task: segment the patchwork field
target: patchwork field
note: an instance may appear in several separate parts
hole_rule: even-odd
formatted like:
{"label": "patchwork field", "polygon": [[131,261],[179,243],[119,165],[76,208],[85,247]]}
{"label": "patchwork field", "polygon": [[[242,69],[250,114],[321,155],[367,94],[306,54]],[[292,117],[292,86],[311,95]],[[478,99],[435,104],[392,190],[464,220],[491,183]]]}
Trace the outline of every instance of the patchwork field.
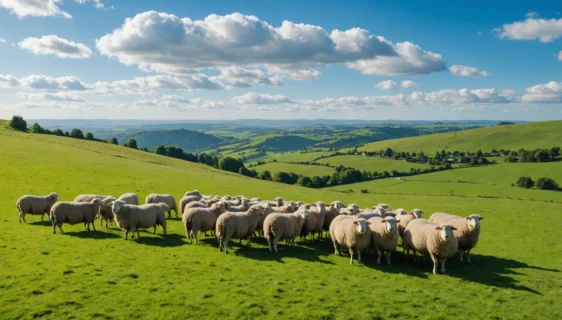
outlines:
{"label": "patchwork field", "polygon": [[394,160],[377,157],[369,157],[357,155],[345,155],[341,156],[337,156],[318,160],[317,163],[327,163],[333,166],[344,165],[342,166],[354,168],[359,170],[374,171],[380,172],[396,170],[400,172],[409,172],[411,168],[420,169],[429,169],[431,166],[417,163],[412,163],[400,160]]}
{"label": "patchwork field", "polygon": [[[426,196],[422,187],[413,189],[400,180],[389,179],[371,182],[381,187],[366,194],[336,190],[316,190],[247,178],[200,165],[112,145],[50,136],[26,134],[8,130],[0,122],[0,190],[0,220],[4,228],[0,236],[0,313],[2,319],[70,319],[74,318],[127,319],[203,319],[277,318],[286,319],[445,319],[561,319],[562,310],[559,306],[562,281],[561,229],[551,215],[562,210],[559,193],[492,186],[481,193],[503,193],[509,197],[514,189],[533,201],[502,198],[480,198],[474,195],[452,196],[446,194],[447,183],[427,182],[425,188],[439,190]],[[82,225],[65,226],[66,234],[53,235],[49,221],[41,222],[37,216],[29,216],[27,224],[17,222],[16,199],[23,194],[46,194],[55,190],[66,202],[81,193],[114,194],[136,192],[142,199],[150,192],[170,193],[179,198],[187,190],[197,189],[206,194],[241,194],[269,199],[277,196],[306,202],[339,200],[365,207],[384,201],[395,207],[421,208],[427,213],[444,211],[463,215],[477,211],[484,217],[482,235],[471,264],[461,264],[455,259],[449,261],[446,275],[432,275],[430,261],[414,263],[405,260],[400,252],[394,253],[392,266],[376,266],[373,257],[364,257],[365,264],[350,266],[348,258],[335,256],[330,240],[297,242],[298,246],[277,254],[269,253],[262,239],[255,239],[251,248],[239,247],[233,244],[230,256],[218,252],[215,238],[207,237],[198,245],[187,243],[181,223],[175,219],[168,220],[169,235],[141,233],[141,239],[125,241],[121,232],[115,228],[98,227],[98,232],[85,231]],[[406,186],[402,189],[390,189],[396,183]],[[351,185],[342,188],[359,190],[359,186]],[[463,172],[469,168],[449,172]]]}
{"label": "patchwork field", "polygon": [[335,171],[333,168],[321,165],[306,165],[296,164],[277,162],[273,162],[251,168],[258,172],[262,172],[267,170],[274,174],[278,172],[291,172],[295,173],[299,175],[307,176],[311,177],[318,176],[332,175]]}

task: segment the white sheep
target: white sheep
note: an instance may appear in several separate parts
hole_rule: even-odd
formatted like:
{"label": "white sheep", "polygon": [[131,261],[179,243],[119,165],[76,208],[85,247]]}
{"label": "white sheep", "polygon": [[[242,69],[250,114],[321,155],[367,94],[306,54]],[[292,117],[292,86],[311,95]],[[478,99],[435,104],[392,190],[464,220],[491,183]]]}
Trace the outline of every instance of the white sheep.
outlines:
{"label": "white sheep", "polygon": [[358,205],[354,204],[351,204],[347,206],[346,210],[346,214],[351,215],[357,215],[361,211]]}
{"label": "white sheep", "polygon": [[362,218],[358,219],[350,216],[340,215],[333,220],[330,229],[330,234],[334,247],[336,255],[341,255],[340,247],[348,248],[350,255],[350,264],[352,264],[354,253],[357,252],[358,260],[361,264],[361,252],[364,250],[369,248],[371,240],[371,231],[369,227],[370,222]]}
{"label": "white sheep", "polygon": [[182,214],[183,214],[183,211],[186,205],[192,202],[199,201],[200,201],[204,198],[194,195],[189,195],[181,198],[178,204],[178,207]]}
{"label": "white sheep", "polygon": [[183,210],[191,208],[206,208],[210,207],[206,204],[200,201],[192,201],[194,202],[190,202],[185,205]]}
{"label": "white sheep", "polygon": [[88,231],[90,231],[90,223],[92,226],[94,231],[96,231],[94,223],[95,219],[99,212],[100,207],[102,203],[100,199],[95,198],[89,202],[83,202],[79,203],[73,202],[58,202],[51,208],[50,215],[53,227],[53,233],[56,234],[56,227],[58,226],[62,234],[64,234],[62,226],[65,223],[72,225],[80,223],[84,223]]}
{"label": "white sheep", "polygon": [[329,232],[330,225],[334,218],[340,214],[340,209],[344,208],[343,207],[343,204],[339,201],[333,201],[330,206],[326,208],[326,213],[324,219],[323,231],[325,232]]}
{"label": "white sheep", "polygon": [[247,199],[241,199],[243,200],[239,200],[237,205],[230,205],[228,209],[229,212],[244,212],[248,210],[249,206],[249,200]]}
{"label": "white sheep", "polygon": [[146,197],[145,202],[145,204],[154,203],[162,203],[166,204],[169,208],[168,214],[168,218],[172,217],[171,216],[171,212],[175,210],[176,218],[178,217],[178,210],[175,199],[172,195],[168,194],[150,194]]}
{"label": "white sheep", "polygon": [[243,237],[247,239],[246,247],[251,245],[251,236],[255,231],[263,209],[261,205],[256,205],[249,208],[247,212],[227,212],[219,216],[217,220],[215,232],[216,236],[219,241],[219,251],[221,251],[224,247],[225,253],[228,253],[228,243],[231,238],[238,238],[240,244]]}
{"label": "white sheep", "polygon": [[460,262],[463,262],[463,256],[466,251],[467,255],[467,260],[470,264],[470,251],[475,247],[478,242],[480,233],[480,220],[485,219],[477,214],[472,214],[466,217],[462,217],[445,213],[434,213],[429,220],[438,224],[447,224],[456,228],[454,234],[458,242],[458,249],[460,253]]}
{"label": "white sheep", "polygon": [[108,197],[101,199],[101,204],[98,215],[100,219],[100,226],[103,226],[103,221],[105,221],[106,228],[108,228],[108,222],[112,224],[113,218],[112,205],[113,203],[116,199],[112,197]]}
{"label": "white sheep", "polygon": [[192,191],[187,191],[184,196],[199,196],[197,197],[201,198],[204,196],[198,191],[200,190],[194,190]]}
{"label": "white sheep", "polygon": [[139,200],[137,195],[133,193],[126,193],[122,195],[116,200],[119,200],[131,205],[139,205]]}
{"label": "white sheep", "polygon": [[299,235],[308,216],[308,209],[306,205],[302,205],[295,213],[272,213],[265,218],[264,225],[264,236],[267,240],[270,252],[274,251],[278,253],[278,242],[282,239],[286,239],[288,245],[295,247],[294,239]]}
{"label": "white sheep", "polygon": [[102,199],[111,197],[113,196],[103,196],[91,194],[83,194],[76,196],[76,198],[72,201],[75,202],[89,202],[94,199],[96,198],[101,200]]}
{"label": "white sheep", "polygon": [[144,229],[153,227],[152,233],[155,234],[157,225],[162,226],[164,236],[166,233],[167,226],[166,228],[165,212],[169,211],[169,207],[163,203],[151,204],[145,204],[140,206],[127,204],[121,200],[117,200],[113,202],[112,209],[115,220],[119,228],[125,230],[125,240],[127,240],[129,232],[132,232],[132,238],[134,238],[134,232],[137,231],[138,238],[140,238],[139,229]]}
{"label": "white sheep", "polygon": [[367,220],[370,222],[371,238],[371,247],[377,251],[377,264],[380,264],[382,255],[386,255],[387,264],[391,264],[390,256],[393,251],[395,251],[398,243],[398,235],[397,221],[392,217],[387,217],[383,218],[379,217],[374,217]]}
{"label": "white sheep", "polygon": [[185,228],[187,238],[188,238],[191,244],[194,237],[196,243],[198,243],[197,234],[199,230],[204,232],[214,230],[217,219],[222,213],[226,212],[228,208],[226,202],[222,201],[214,204],[209,208],[189,208],[185,210],[182,216],[182,222]]}
{"label": "white sheep", "polygon": [[41,221],[43,221],[45,213],[49,216],[50,211],[52,207],[58,200],[58,193],[53,192],[46,196],[25,195],[19,198],[16,203],[17,208],[19,213],[19,222],[21,223],[22,220],[27,223],[25,219],[25,214],[41,215]]}
{"label": "white sheep", "polygon": [[437,270],[438,262],[441,261],[442,265],[441,272],[445,273],[445,262],[448,257],[457,253],[458,242],[454,234],[455,227],[448,225],[439,225],[424,219],[415,219],[409,223],[405,231],[403,241],[404,252],[408,255],[410,250],[413,250],[413,261],[417,252],[430,255],[433,262],[433,274],[437,274]]}
{"label": "white sheep", "polygon": [[309,233],[312,234],[313,241],[315,234],[320,235],[322,231],[324,224],[326,209],[325,203],[321,201],[317,201],[314,205],[310,205],[310,209],[308,211],[308,218],[307,218],[301,233],[301,241],[307,237]]}

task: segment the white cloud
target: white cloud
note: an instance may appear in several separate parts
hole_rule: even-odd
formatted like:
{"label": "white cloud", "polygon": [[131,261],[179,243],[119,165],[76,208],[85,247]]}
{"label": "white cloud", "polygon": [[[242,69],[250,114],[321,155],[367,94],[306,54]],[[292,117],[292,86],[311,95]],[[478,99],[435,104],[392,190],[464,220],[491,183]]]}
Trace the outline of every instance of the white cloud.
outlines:
{"label": "white cloud", "polygon": [[180,73],[190,69],[230,67],[234,65],[243,66],[274,66],[287,69],[307,69],[327,64],[344,63],[384,56],[396,55],[391,43],[381,37],[377,37],[362,29],[355,28],[344,31],[336,30],[329,32],[318,26],[294,23],[286,20],[276,28],[254,16],[248,16],[236,13],[223,16],[212,14],[201,20],[182,19],[174,15],[152,11],[147,11],[127,19],[121,27],[97,40],[97,47],[101,54],[114,58],[127,65],[137,65],[144,70],[155,70],[163,72]]}
{"label": "white cloud", "polygon": [[405,80],[401,82],[401,88],[407,89],[408,88],[418,88],[420,87],[419,84],[413,81],[409,80]]}
{"label": "white cloud", "polygon": [[19,47],[27,50],[36,55],[55,55],[60,58],[72,58],[79,59],[91,57],[92,52],[86,45],[67,40],[54,35],[47,35],[40,38],[29,37],[18,43]]}
{"label": "white cloud", "polygon": [[16,14],[18,17],[20,19],[26,16],[44,17],[51,16],[55,17],[72,18],[71,15],[61,10],[58,6],[58,4],[62,3],[62,0],[0,0],[0,8],[2,7],[8,9],[12,14]]}
{"label": "white cloud", "polygon": [[449,67],[449,69],[450,73],[454,76],[469,77],[484,77],[491,76],[491,73],[486,71],[482,71],[476,68],[467,66],[459,65],[453,65]]}
{"label": "white cloud", "polygon": [[399,56],[382,56],[372,59],[366,59],[348,63],[349,67],[359,71],[364,74],[371,75],[415,75],[428,74],[445,70],[447,69],[441,55],[424,50],[418,46],[410,42],[397,43],[393,47]]}
{"label": "white cloud", "polygon": [[105,7],[101,0],[73,0],[76,2],[80,4],[85,4],[89,2],[92,2],[96,8],[101,9]]}
{"label": "white cloud", "polygon": [[382,81],[374,85],[374,87],[378,88],[381,90],[386,90],[384,91],[392,90],[396,90],[400,87],[398,85],[395,81],[389,80],[385,80],[387,81]]}
{"label": "white cloud", "polygon": [[434,92],[415,92],[410,95],[409,100],[414,103],[434,105],[447,105],[470,104],[497,104],[514,102],[515,96],[513,90],[506,90],[501,93],[497,93],[495,89],[492,88],[488,89],[477,89],[473,90],[465,89],[458,90],[446,89]]}
{"label": "white cloud", "polygon": [[352,96],[333,98],[326,98],[318,100],[301,100],[295,101],[295,105],[292,109],[301,109],[311,111],[326,111],[330,112],[347,111],[370,110],[380,107],[392,107],[403,106],[407,104],[407,102],[402,94],[392,96],[388,95],[380,96],[374,96],[358,97]]}
{"label": "white cloud", "polygon": [[86,90],[88,86],[79,79],[73,76],[59,77],[57,78],[40,75],[33,75],[26,77],[19,80],[21,83],[21,87],[28,89],[35,89],[58,90],[81,91]]}
{"label": "white cloud", "polygon": [[560,51],[559,53],[558,51],[557,58],[558,61],[562,61],[562,51]]}
{"label": "white cloud", "polygon": [[539,17],[540,16],[537,12],[531,11],[530,11],[524,16],[527,18],[529,18],[534,19]]}
{"label": "white cloud", "polygon": [[267,71],[271,74],[275,74],[284,77],[288,77],[294,80],[300,81],[305,80],[314,80],[318,79],[321,73],[320,71],[313,69],[293,69],[281,68],[274,66],[266,66]]}
{"label": "white cloud", "polygon": [[224,85],[220,82],[203,74],[189,74],[185,75],[179,76],[160,75],[144,77],[136,77],[130,80],[123,80],[108,82],[96,82],[93,87],[93,92],[97,94],[143,94],[152,93],[156,90],[186,90],[203,89],[212,90],[223,89]]}
{"label": "white cloud", "polygon": [[15,77],[11,75],[4,75],[0,74],[0,88],[10,88],[19,87],[21,84],[20,80]]}
{"label": "white cloud", "polygon": [[494,29],[494,30],[500,38],[507,38],[513,40],[533,40],[537,39],[543,43],[547,43],[559,38],[562,37],[562,19],[538,19],[533,17],[529,17],[523,21],[515,22],[509,24],[505,24],[499,28]]}
{"label": "white cloud", "polygon": [[476,33],[477,36],[482,36],[483,34],[483,32],[481,31],[479,31],[477,32]]}
{"label": "white cloud", "polygon": [[249,92],[241,96],[234,97],[233,100],[241,104],[289,104],[293,102],[285,96],[281,95],[261,94],[256,93],[252,92]]}
{"label": "white cloud", "polygon": [[6,40],[5,39],[0,37],[0,43],[4,43],[2,44],[6,43]]}
{"label": "white cloud", "polygon": [[277,74],[272,77],[268,77],[263,71],[255,69],[256,70],[250,70],[233,66],[233,67],[226,68],[222,69],[219,78],[234,87],[250,87],[258,85],[276,85],[282,85],[281,79]]}
{"label": "white cloud", "polygon": [[522,97],[521,100],[525,102],[538,103],[562,103],[562,82],[551,81],[545,84],[539,84],[525,89],[525,92]]}
{"label": "white cloud", "polygon": [[39,100],[60,101],[83,102],[87,101],[82,97],[78,95],[60,92],[56,93],[33,93],[17,92],[16,97],[24,99],[33,100]]}

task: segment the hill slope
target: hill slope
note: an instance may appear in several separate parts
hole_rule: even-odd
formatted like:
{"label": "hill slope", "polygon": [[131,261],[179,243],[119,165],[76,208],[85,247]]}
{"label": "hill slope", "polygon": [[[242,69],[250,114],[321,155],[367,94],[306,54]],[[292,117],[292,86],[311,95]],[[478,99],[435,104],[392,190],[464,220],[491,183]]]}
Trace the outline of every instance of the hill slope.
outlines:
{"label": "hill slope", "polygon": [[116,136],[121,144],[132,138],[136,140],[139,148],[147,148],[150,150],[159,145],[171,145],[181,147],[184,151],[193,152],[197,151],[222,142],[225,141],[221,138],[197,131],[183,129],[177,130],[166,130],[146,131],[142,131],[130,134],[129,133]]}
{"label": "hill slope", "polygon": [[560,145],[562,140],[562,121],[549,121],[524,124],[510,125],[499,125],[456,132],[448,133],[435,134],[423,136],[389,140],[368,144],[360,148],[360,150],[371,151],[383,150],[388,147],[400,151],[416,152],[423,151],[432,154],[438,150],[476,151],[481,148],[484,151],[490,151],[494,148],[498,150],[501,149],[516,150],[520,148],[528,149],[543,148],[549,148]]}
{"label": "hill slope", "polygon": [[[551,218],[550,212],[561,212],[562,205],[558,203],[465,197],[434,197],[419,195],[345,193],[296,187],[241,177],[204,166],[112,145],[52,136],[25,134],[5,129],[0,122],[0,191],[0,220],[3,226],[0,238],[0,311],[5,319],[39,318],[48,319],[79,318],[149,319],[162,318],[284,318],[299,319],[336,318],[413,318],[422,314],[428,319],[447,318],[519,318],[562,319],[562,310],[555,307],[559,300],[559,269],[562,264],[560,237],[561,231]],[[278,254],[270,254],[262,238],[253,240],[251,249],[231,244],[231,255],[218,252],[215,238],[201,236],[200,245],[186,243],[182,224],[176,219],[168,219],[168,235],[141,233],[141,239],[124,241],[120,230],[97,227],[97,232],[84,231],[83,225],[65,226],[66,235],[53,234],[49,222],[40,222],[37,216],[28,216],[28,224],[18,224],[15,201],[22,194],[45,194],[58,191],[62,201],[73,199],[79,193],[119,194],[134,191],[143,199],[149,192],[170,193],[178,198],[192,188],[208,194],[242,194],[270,199],[276,196],[308,202],[338,200],[367,207],[382,201],[404,208],[421,207],[425,212],[444,211],[462,214],[475,211],[485,216],[480,242],[474,251],[472,264],[460,264],[454,259],[448,263],[447,275],[430,275],[431,265],[427,260],[415,264],[394,252],[392,266],[377,266],[372,256],[363,256],[365,265],[349,265],[348,258],[335,256],[330,240],[305,241]],[[393,304],[368,298],[373,289],[382,296],[393,296]]]}

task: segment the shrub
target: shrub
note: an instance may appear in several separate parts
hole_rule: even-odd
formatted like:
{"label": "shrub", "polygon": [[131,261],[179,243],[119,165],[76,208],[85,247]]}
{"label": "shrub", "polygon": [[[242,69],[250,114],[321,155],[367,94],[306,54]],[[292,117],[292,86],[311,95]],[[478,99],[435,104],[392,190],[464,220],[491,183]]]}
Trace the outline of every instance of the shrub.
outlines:
{"label": "shrub", "polygon": [[366,194],[364,193],[369,193],[368,189],[361,189],[360,192]]}
{"label": "shrub", "polygon": [[94,140],[94,136],[91,132],[87,132],[85,136],[85,139],[88,140]]}
{"label": "shrub", "polygon": [[267,170],[264,171],[259,174],[259,178],[262,180],[267,180],[271,181],[272,179],[271,172]]}
{"label": "shrub", "polygon": [[536,185],[537,188],[543,190],[558,190],[559,186],[553,179],[545,177],[544,177],[537,180]]}
{"label": "shrub", "polygon": [[9,126],[14,129],[21,131],[27,131],[27,124],[25,120],[20,116],[13,116],[9,123]]}
{"label": "shrub", "polygon": [[138,148],[137,143],[135,139],[130,139],[123,145],[126,147],[127,147],[131,148],[136,149]]}
{"label": "shrub", "polygon": [[535,184],[535,182],[529,177],[522,176],[516,181],[515,185],[518,187],[524,188],[528,189],[533,187]]}
{"label": "shrub", "polygon": [[33,133],[40,134],[44,133],[44,129],[37,123],[34,123],[31,128],[31,132]]}
{"label": "shrub", "polygon": [[110,139],[109,142],[111,144],[118,145],[118,139],[114,137]]}
{"label": "shrub", "polygon": [[219,160],[218,164],[218,168],[222,170],[238,173],[240,169],[240,168],[244,166],[244,164],[240,161],[231,157],[224,157]]}
{"label": "shrub", "polygon": [[80,139],[84,139],[84,136],[81,130],[79,129],[73,129],[70,133],[70,137]]}

